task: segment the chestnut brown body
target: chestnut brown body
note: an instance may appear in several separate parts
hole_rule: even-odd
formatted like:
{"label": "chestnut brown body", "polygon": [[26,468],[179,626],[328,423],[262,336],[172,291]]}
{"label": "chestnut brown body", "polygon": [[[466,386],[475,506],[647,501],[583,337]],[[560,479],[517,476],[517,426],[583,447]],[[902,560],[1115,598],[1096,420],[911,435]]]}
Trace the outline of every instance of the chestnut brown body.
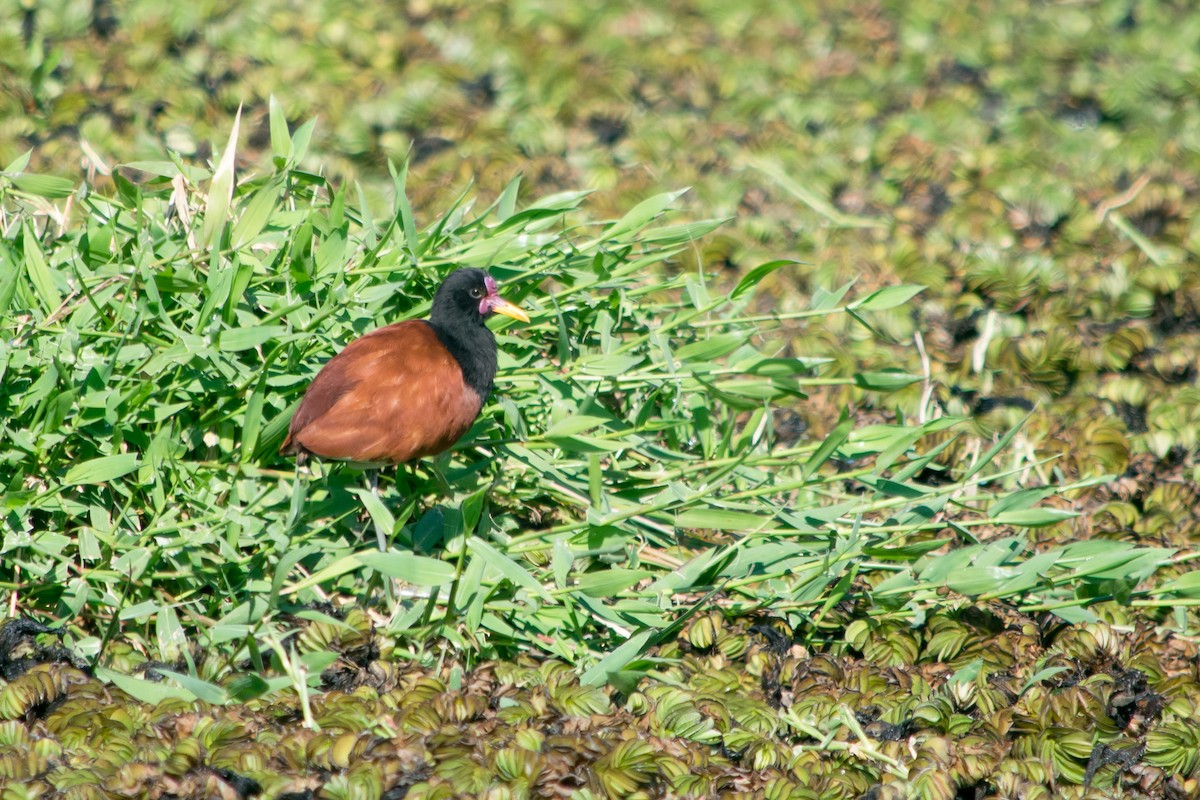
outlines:
{"label": "chestnut brown body", "polygon": [[292,420],[281,452],[297,455],[301,463],[310,453],[326,458],[372,463],[401,463],[440,453],[453,445],[468,430],[479,413],[485,398],[465,382],[461,365],[439,339],[433,327],[425,320],[411,320],[380,328],[356,340],[331,359],[314,379]]}
{"label": "chestnut brown body", "polygon": [[372,464],[397,464],[440,453],[453,445],[471,426],[491,391],[497,365],[496,341],[484,322],[494,312],[528,322],[530,317],[498,294],[496,281],[482,269],[460,268],[448,275],[433,297],[429,319],[400,322],[380,328],[350,343],[321,369],[309,387],[291,421],[281,453],[295,455],[299,464],[311,456]]}

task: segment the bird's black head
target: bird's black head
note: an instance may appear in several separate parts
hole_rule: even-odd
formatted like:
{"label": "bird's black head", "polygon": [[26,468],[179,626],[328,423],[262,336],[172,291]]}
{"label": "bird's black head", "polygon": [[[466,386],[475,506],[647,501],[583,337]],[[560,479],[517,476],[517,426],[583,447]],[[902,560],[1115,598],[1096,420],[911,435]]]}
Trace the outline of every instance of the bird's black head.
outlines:
{"label": "bird's black head", "polygon": [[460,268],[448,275],[435,294],[429,320],[435,327],[464,328],[470,325],[482,325],[489,314],[498,313],[528,322],[529,318],[521,309],[499,296],[495,280],[483,270],[475,268]]}
{"label": "bird's black head", "polygon": [[432,305],[429,323],[440,341],[460,365],[465,381],[484,401],[490,394],[497,365],[496,345],[494,335],[483,323],[491,313],[498,313],[529,322],[528,316],[520,309],[499,296],[495,281],[483,270],[472,268],[462,268],[450,273],[436,292]]}

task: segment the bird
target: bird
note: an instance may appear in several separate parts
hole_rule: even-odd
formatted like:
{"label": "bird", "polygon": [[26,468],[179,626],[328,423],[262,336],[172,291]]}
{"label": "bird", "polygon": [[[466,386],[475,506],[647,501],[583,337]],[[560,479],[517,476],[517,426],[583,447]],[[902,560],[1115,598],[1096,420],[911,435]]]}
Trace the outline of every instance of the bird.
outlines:
{"label": "bird", "polygon": [[448,274],[435,293],[428,319],[408,320],[381,327],[349,343],[322,367],[307,389],[292,418],[279,452],[294,456],[299,467],[311,457],[353,462],[370,467],[402,464],[442,453],[454,445],[475,421],[492,390],[497,367],[496,339],[484,322],[494,313],[529,323],[529,317],[522,309],[501,297],[495,280],[483,269],[462,267]]}

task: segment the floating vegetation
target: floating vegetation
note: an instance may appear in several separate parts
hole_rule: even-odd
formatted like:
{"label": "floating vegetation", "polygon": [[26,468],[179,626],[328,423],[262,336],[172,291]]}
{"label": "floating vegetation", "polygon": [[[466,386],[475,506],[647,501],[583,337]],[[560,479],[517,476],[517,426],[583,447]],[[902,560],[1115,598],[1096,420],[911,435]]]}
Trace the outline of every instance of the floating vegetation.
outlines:
{"label": "floating vegetation", "polygon": [[[0,18],[0,497],[5,525],[0,575],[10,619],[0,630],[0,773],[4,797],[358,797],[1179,798],[1200,796],[1196,645],[1200,310],[1197,135],[1200,30],[1187,4],[705,3],[614,5],[439,0],[393,5],[316,0],[302,16],[280,0],[226,7],[48,0]],[[357,474],[334,468],[298,485],[273,452],[308,368],[375,324],[418,314],[442,271],[460,262],[488,266],[536,302],[535,326],[505,339],[498,395],[452,460],[366,493]],[[374,553],[367,527],[388,531],[392,550]]]}
{"label": "floating vegetation", "polygon": [[[1162,664],[1149,655],[1163,645],[1162,635],[1146,629],[1125,633],[1105,623],[1047,631],[1034,617],[937,613],[918,639],[923,654],[893,666],[863,656],[895,633],[883,627],[821,654],[766,633],[781,624],[768,618],[721,623],[726,632],[747,642],[735,658],[686,637],[647,655],[660,663],[658,678],[628,695],[579,684],[577,674],[561,662],[524,659],[463,669],[453,663],[431,670],[411,662],[373,659],[364,669],[391,672],[396,682],[384,691],[364,682],[312,696],[312,729],[296,725],[301,713],[294,699],[267,696],[235,707],[172,699],[143,703],[68,663],[46,660],[6,683],[0,702],[18,715],[0,724],[0,776],[7,789],[38,788],[45,796],[154,797],[165,787],[178,796],[287,797],[306,792],[323,797],[457,797],[499,792],[549,797],[589,791],[596,797],[703,796],[711,791],[782,797],[961,797],[964,791],[1024,798],[1050,792],[1085,798],[1091,790],[1133,798],[1189,796],[1200,783],[1199,682],[1186,665],[1197,656],[1195,643],[1172,639],[1175,661]],[[983,653],[1007,653],[1002,664],[989,664],[985,658],[946,659],[949,631]],[[301,636],[322,623],[302,623]]]}

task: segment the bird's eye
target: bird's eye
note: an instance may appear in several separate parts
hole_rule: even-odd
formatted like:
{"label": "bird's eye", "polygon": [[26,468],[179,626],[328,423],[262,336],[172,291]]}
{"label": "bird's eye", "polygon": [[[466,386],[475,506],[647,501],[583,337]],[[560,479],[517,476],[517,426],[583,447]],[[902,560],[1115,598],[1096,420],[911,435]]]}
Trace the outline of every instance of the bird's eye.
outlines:
{"label": "bird's eye", "polygon": [[470,290],[470,295],[475,298],[482,298],[484,293],[482,288],[475,287]]}

